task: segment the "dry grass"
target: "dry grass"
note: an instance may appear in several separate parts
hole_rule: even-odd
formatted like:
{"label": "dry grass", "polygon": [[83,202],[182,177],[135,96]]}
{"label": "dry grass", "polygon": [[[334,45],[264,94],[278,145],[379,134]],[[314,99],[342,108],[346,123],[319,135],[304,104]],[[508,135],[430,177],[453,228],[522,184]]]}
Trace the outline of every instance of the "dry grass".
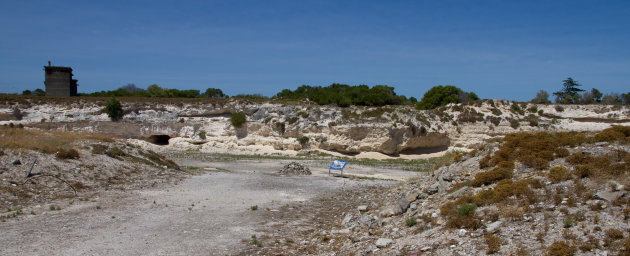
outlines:
{"label": "dry grass", "polygon": [[488,254],[493,254],[499,252],[501,245],[501,238],[498,237],[494,235],[488,235],[485,237],[485,241],[488,248],[486,252]]}
{"label": "dry grass", "polygon": [[549,246],[546,251],[547,251],[545,255],[550,256],[562,256],[575,255],[575,254],[577,250],[574,246],[569,245],[567,242],[561,241],[556,241]]}
{"label": "dry grass", "polygon": [[43,131],[31,129],[23,129],[0,127],[0,148],[26,149],[39,151],[45,153],[53,154],[62,151],[70,150],[70,145],[80,140],[93,140],[107,142],[112,142],[116,139],[107,135],[95,133],[72,132],[54,131]]}
{"label": "dry grass", "polygon": [[553,167],[549,170],[548,177],[552,183],[558,183],[569,179],[571,176],[570,172],[565,168],[560,166],[556,166],[554,167]]}

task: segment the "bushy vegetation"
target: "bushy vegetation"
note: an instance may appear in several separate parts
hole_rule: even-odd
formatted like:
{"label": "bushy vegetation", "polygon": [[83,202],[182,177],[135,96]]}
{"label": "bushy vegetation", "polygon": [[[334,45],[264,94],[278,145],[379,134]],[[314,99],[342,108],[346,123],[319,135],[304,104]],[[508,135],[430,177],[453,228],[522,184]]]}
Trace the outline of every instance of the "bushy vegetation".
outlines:
{"label": "bushy vegetation", "polygon": [[432,109],[452,103],[462,103],[470,101],[479,100],[479,97],[473,92],[465,92],[459,88],[451,85],[442,86],[442,85],[432,87],[429,91],[427,91],[424,95],[422,99],[417,103],[416,108],[421,110],[425,110]]}
{"label": "bushy vegetation", "polygon": [[79,153],[77,150],[73,149],[60,149],[56,154],[55,156],[59,159],[75,159],[79,158]]}
{"label": "bushy vegetation", "polygon": [[347,107],[351,105],[372,106],[397,105],[415,103],[413,98],[408,99],[404,96],[398,95],[394,92],[394,88],[386,85],[376,85],[370,88],[366,85],[350,86],[350,85],[334,83],[326,87],[303,85],[294,90],[284,89],[273,98],[291,99],[295,100],[308,99],[320,105],[335,104],[341,107]]}
{"label": "bushy vegetation", "polygon": [[228,96],[223,93],[221,89],[209,88],[203,93],[198,90],[184,90],[164,88],[154,84],[147,87],[147,89],[138,88],[132,83],[111,91],[104,91],[82,94],[80,96],[109,97],[142,97],[165,98],[228,98]]}
{"label": "bushy vegetation", "polygon": [[110,118],[110,119],[115,121],[120,119],[122,117],[123,113],[122,107],[120,101],[119,102],[116,98],[112,98],[105,102],[105,111]]}
{"label": "bushy vegetation", "polygon": [[241,128],[246,121],[246,116],[244,113],[240,112],[235,112],[237,113],[233,113],[231,117],[231,123],[234,127],[239,128]]}

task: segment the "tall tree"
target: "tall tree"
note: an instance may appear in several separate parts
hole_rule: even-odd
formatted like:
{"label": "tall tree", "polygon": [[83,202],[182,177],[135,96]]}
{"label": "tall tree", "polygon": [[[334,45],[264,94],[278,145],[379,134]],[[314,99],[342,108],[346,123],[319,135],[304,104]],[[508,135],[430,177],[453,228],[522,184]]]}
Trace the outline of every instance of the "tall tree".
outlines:
{"label": "tall tree", "polygon": [[556,103],[573,104],[579,102],[580,96],[579,92],[585,91],[577,87],[582,86],[576,81],[570,77],[569,77],[563,81],[563,88],[559,91],[553,93],[556,97]]}

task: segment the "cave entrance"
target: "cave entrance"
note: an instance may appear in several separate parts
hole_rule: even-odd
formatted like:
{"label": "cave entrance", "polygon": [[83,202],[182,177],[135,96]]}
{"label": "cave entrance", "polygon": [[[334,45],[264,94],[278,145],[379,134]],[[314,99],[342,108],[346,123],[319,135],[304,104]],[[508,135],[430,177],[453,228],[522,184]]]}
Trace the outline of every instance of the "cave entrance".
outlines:
{"label": "cave entrance", "polygon": [[147,139],[148,142],[158,145],[168,145],[171,137],[168,135],[150,135]]}

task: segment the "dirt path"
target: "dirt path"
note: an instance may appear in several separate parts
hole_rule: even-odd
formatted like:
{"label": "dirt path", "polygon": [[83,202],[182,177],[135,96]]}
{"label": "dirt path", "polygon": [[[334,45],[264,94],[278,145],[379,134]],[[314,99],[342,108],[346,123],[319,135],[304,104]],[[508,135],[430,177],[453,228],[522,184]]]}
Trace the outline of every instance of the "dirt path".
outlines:
{"label": "dirt path", "polygon": [[[188,178],[176,186],[136,191],[105,191],[98,197],[83,201],[75,200],[70,206],[69,201],[59,202],[60,211],[51,211],[42,207],[33,209],[36,215],[26,215],[0,224],[2,235],[0,242],[0,255],[209,255],[237,254],[247,245],[241,241],[248,239],[262,226],[267,225],[266,213],[279,211],[289,204],[308,200],[318,196],[337,193],[342,189],[366,185],[391,185],[395,182],[356,180],[329,177],[320,171],[311,176],[289,177],[275,175],[279,161],[264,160],[223,163],[213,163],[214,167],[230,167],[232,172],[213,172]],[[375,172],[368,167],[363,171],[357,168],[356,174]],[[257,211],[250,210],[253,205],[259,206]],[[187,162],[189,166],[195,163]]]}

